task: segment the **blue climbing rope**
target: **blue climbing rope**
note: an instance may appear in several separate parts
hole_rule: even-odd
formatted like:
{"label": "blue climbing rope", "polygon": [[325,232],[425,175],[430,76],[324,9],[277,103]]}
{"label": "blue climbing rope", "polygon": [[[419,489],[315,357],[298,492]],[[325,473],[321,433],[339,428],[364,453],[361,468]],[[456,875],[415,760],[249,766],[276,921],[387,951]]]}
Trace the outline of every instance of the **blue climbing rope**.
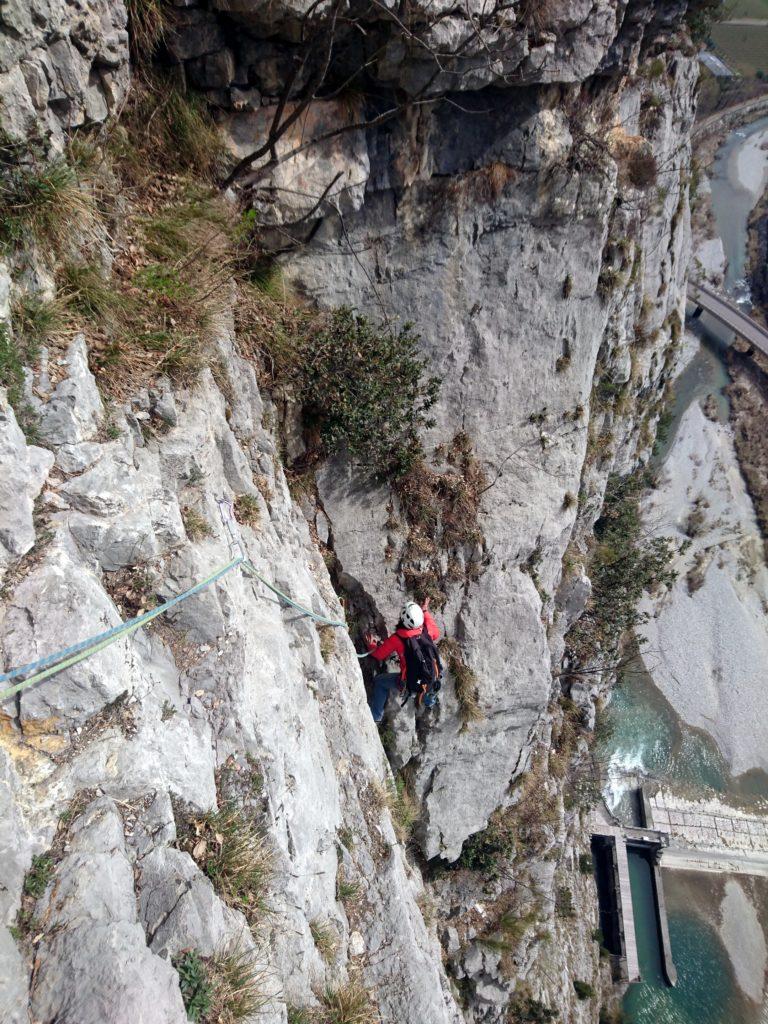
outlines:
{"label": "blue climbing rope", "polygon": [[[229,562],[192,587],[148,612],[33,662],[22,665],[0,675],[0,684],[24,676],[23,680],[0,692],[0,702],[34,684],[82,661],[144,625],[220,579],[234,568],[241,566],[250,575],[255,577],[284,602],[322,625],[335,628],[347,628],[345,623],[314,612],[295,601],[267,580],[244,555],[240,554]],[[366,653],[356,655],[360,659],[367,657]]]}

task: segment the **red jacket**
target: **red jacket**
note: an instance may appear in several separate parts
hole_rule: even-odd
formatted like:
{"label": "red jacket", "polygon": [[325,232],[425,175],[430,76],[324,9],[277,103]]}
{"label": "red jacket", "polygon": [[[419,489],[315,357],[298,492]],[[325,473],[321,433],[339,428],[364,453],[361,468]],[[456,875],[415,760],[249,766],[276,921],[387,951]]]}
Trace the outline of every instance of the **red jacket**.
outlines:
{"label": "red jacket", "polygon": [[[381,663],[394,654],[399,657],[401,680],[405,680],[407,670],[404,645],[401,638],[418,637],[422,632],[422,627],[414,629],[400,628],[379,645],[373,642],[369,645],[369,655]],[[436,642],[440,636],[440,632],[431,614],[425,610],[424,619],[428,634],[432,640]]]}

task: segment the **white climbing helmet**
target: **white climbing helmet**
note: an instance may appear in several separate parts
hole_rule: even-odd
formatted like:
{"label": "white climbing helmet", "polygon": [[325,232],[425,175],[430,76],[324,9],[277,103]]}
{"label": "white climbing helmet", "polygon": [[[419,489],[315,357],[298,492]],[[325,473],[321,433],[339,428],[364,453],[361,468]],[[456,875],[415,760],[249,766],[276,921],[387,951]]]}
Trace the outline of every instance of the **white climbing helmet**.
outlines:
{"label": "white climbing helmet", "polygon": [[422,609],[416,602],[410,601],[403,606],[400,618],[405,628],[412,629],[422,628],[424,622],[424,614]]}

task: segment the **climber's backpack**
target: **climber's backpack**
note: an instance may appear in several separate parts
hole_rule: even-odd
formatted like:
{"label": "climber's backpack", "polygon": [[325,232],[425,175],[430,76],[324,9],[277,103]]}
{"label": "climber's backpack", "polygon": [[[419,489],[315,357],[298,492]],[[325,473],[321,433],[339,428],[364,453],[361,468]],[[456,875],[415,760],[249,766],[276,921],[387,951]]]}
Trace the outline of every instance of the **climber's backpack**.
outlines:
{"label": "climber's backpack", "polygon": [[420,635],[412,637],[400,637],[403,644],[406,664],[405,697],[402,705],[406,704],[410,696],[415,696],[417,704],[421,703],[424,697],[429,693],[436,693],[441,687],[443,668],[437,647],[429,635],[425,624]]}

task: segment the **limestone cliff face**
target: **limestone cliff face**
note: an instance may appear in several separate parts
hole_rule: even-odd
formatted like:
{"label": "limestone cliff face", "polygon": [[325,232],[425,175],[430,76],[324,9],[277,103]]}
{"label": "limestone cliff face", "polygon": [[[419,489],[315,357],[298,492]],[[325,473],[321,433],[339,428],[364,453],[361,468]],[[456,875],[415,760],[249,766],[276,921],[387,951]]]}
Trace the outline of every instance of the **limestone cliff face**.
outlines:
{"label": "limestone cliff face", "polygon": [[[480,518],[484,539],[479,547],[440,551],[444,572],[451,560],[468,573],[460,585],[449,586],[441,617],[448,633],[457,638],[478,679],[483,721],[463,728],[449,689],[437,722],[420,732],[405,714],[397,720],[399,759],[411,763],[424,811],[422,844],[425,856],[455,860],[466,837],[482,828],[524,766],[530,741],[552,692],[551,659],[559,660],[562,623],[555,597],[562,578],[562,560],[578,518],[599,512],[602,488],[610,470],[627,471],[646,450],[680,330],[689,238],[687,185],[695,67],[677,51],[662,58],[663,71],[650,81],[636,67],[642,37],[637,37],[620,72],[591,80],[588,100],[580,88],[533,86],[468,92],[420,114],[411,132],[370,133],[357,163],[371,166],[361,209],[328,215],[310,244],[285,261],[294,283],[327,305],[346,303],[415,323],[431,366],[443,382],[435,429],[425,440],[429,451],[464,431],[493,486],[482,497]],[[407,522],[399,534],[390,527],[392,500],[396,518],[405,519],[396,500],[357,470],[331,465],[318,474],[319,493],[343,576],[353,591],[361,587],[387,622],[393,624],[404,587],[403,569],[422,572],[428,564],[403,553]],[[640,188],[631,180],[645,138],[659,171]],[[580,64],[558,67],[563,83],[577,77]],[[317,192],[327,165],[313,168],[315,187]],[[403,178],[397,167],[418,168]]]}
{"label": "limestone cliff face", "polygon": [[[588,842],[585,823],[538,760],[542,790],[555,809],[543,847],[501,879],[440,870],[498,809],[520,798],[513,786],[549,742],[565,634],[590,594],[581,559],[610,471],[626,472],[647,455],[679,338],[688,252],[688,142],[696,74],[680,25],[685,4],[574,0],[563,4],[517,4],[500,22],[468,28],[481,7],[443,8],[425,36],[409,35],[377,6],[360,17],[371,63],[363,98],[326,95],[303,112],[297,138],[372,119],[393,96],[419,98],[403,115],[339,136],[240,183],[291,282],[322,305],[344,304],[414,323],[443,390],[425,448],[438,473],[457,434],[488,480],[478,508],[482,538],[417,554],[396,494],[343,461],[319,469],[313,499],[296,506],[285,484],[272,410],[239,346],[229,313],[214,326],[217,378],[206,370],[195,389],[175,391],[162,379],[107,415],[78,335],[27,384],[39,423],[39,443],[27,444],[3,395],[0,405],[0,640],[6,669],[117,623],[135,571],[148,572],[161,596],[177,593],[228,560],[231,552],[215,499],[248,495],[259,509],[258,524],[241,530],[248,555],[264,575],[307,606],[339,616],[341,608],[316,539],[350,599],[391,627],[405,588],[429,575],[444,596],[437,618],[476,675],[478,714],[467,722],[449,676],[438,713],[417,719],[411,706],[390,717],[390,763],[404,771],[421,810],[416,836],[430,894],[395,833],[384,798],[391,771],[370,716],[353,644],[342,630],[330,648],[311,624],[236,571],[176,611],[169,626],[142,632],[1,706],[0,1016],[12,1022],[183,1021],[185,1016],[172,956],[191,946],[208,956],[241,940],[269,967],[267,1021],[286,1022],[288,1006],[313,1006],[322,990],[360,976],[385,1022],[432,1024],[505,1021],[512,992],[525,990],[575,1024],[597,1020],[598,1002],[576,999],[571,981],[601,978],[593,887],[577,863]],[[57,147],[71,127],[104,119],[118,107],[130,83],[124,6],[91,0],[78,6],[8,7],[1,25],[2,127],[17,139],[48,132]],[[259,146],[295,61],[297,27],[304,5],[228,2],[180,6],[164,44],[180,75],[212,101],[231,150],[241,157]],[[241,914],[226,905],[176,836],[180,810],[196,814],[234,797],[263,822],[277,863],[268,917],[254,939]],[[488,942],[488,920],[510,900],[516,878],[536,894],[538,923],[507,958]],[[54,846],[56,872],[35,905],[34,950],[11,935],[31,858]],[[31,254],[35,275],[20,261],[0,272],[0,319],[7,322],[11,297],[48,282],[43,254]],[[338,949],[328,963],[315,942],[318,921],[332,930]],[[334,59],[335,84],[362,52],[348,45]],[[193,540],[183,517],[193,507],[211,531]],[[571,696],[593,715],[592,691],[575,687]],[[578,915],[572,918],[557,894],[567,888]],[[435,76],[435,51],[452,54]]]}

